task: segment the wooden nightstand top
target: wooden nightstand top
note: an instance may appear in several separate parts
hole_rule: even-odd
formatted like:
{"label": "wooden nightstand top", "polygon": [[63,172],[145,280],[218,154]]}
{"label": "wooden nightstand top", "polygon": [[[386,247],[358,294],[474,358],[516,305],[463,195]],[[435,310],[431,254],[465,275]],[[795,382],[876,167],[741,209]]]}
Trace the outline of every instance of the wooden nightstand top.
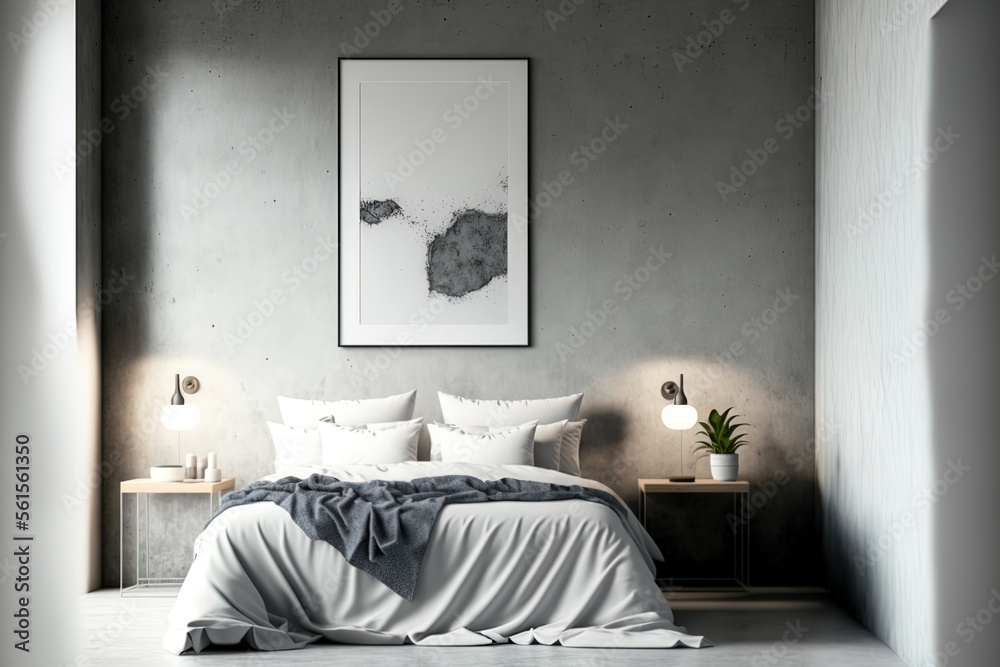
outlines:
{"label": "wooden nightstand top", "polygon": [[697,479],[693,482],[672,482],[667,479],[651,478],[642,478],[638,480],[640,493],[734,493],[749,492],[750,488],[749,482],[741,480],[733,481],[719,481],[712,479]]}
{"label": "wooden nightstand top", "polygon": [[147,478],[141,478],[121,481],[120,493],[213,493],[235,489],[235,477],[228,477],[216,482],[207,482],[203,480],[188,480],[181,482],[160,482]]}

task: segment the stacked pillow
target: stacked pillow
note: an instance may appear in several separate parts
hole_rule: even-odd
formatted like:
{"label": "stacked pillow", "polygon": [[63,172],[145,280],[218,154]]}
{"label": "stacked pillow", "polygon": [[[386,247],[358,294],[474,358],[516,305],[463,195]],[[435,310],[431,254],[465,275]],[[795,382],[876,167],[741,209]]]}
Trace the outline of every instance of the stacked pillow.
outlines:
{"label": "stacked pillow", "polygon": [[428,425],[432,446],[432,460],[492,464],[508,464],[535,465],[534,448],[537,420],[511,427],[495,427],[491,429],[482,426],[464,427],[446,424],[434,423]]}
{"label": "stacked pillow", "polygon": [[423,422],[422,417],[412,420],[395,422],[353,425],[343,425],[328,421],[321,421],[318,429],[322,447],[322,463],[327,465],[336,464],[367,464],[396,463],[417,460],[418,441]]}
{"label": "stacked pillow", "polygon": [[[583,393],[556,398],[523,400],[475,400],[438,392],[445,423],[428,424],[432,461],[532,465],[580,476],[579,445],[585,420],[577,420]],[[279,473],[298,465],[378,464],[416,461],[418,441],[423,419],[412,419],[416,390],[402,394],[376,399],[325,401],[277,396],[283,424],[267,422],[276,450],[275,471]]]}
{"label": "stacked pillow", "polygon": [[[431,441],[431,460],[453,460],[534,465],[580,476],[579,445],[585,420],[576,421],[583,397],[582,393],[558,398],[521,400],[474,400],[439,392],[439,399],[445,424],[428,425]],[[533,449],[529,456],[523,450],[519,451],[504,438],[515,438],[511,427],[527,427],[535,421]],[[491,442],[495,444],[497,451],[486,454]],[[487,458],[504,460],[483,460]],[[493,438],[483,438],[484,434]]]}
{"label": "stacked pillow", "polygon": [[283,424],[267,422],[276,451],[275,472],[280,473],[291,467],[308,464],[391,463],[416,460],[416,450],[422,419],[412,420],[416,390],[402,394],[376,399],[325,401],[277,397]]}
{"label": "stacked pillow", "polygon": [[321,419],[331,416],[336,424],[361,424],[400,421],[406,421],[412,419],[415,402],[416,390],[409,392],[384,398],[372,399],[328,401],[289,398],[282,396],[277,397],[282,420],[285,425],[296,428],[317,428]]}

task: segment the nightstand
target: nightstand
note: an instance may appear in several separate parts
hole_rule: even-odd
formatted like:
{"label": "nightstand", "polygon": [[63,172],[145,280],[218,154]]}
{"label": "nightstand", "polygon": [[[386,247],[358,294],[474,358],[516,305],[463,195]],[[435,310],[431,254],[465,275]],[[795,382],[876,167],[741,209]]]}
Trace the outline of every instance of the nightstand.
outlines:
{"label": "nightstand", "polygon": [[672,482],[666,479],[639,479],[639,519],[645,529],[647,522],[647,495],[656,493],[689,494],[731,494],[733,499],[733,511],[732,516],[739,519],[731,523],[734,534],[733,547],[733,563],[732,576],[705,578],[679,578],[671,577],[667,582],[667,586],[695,590],[683,582],[711,582],[711,586],[698,586],[703,590],[720,590],[716,585],[732,582],[739,588],[749,591],[749,513],[740,514],[739,507],[749,508],[750,483],[746,481],[718,481],[711,479],[697,479],[693,482]]}
{"label": "nightstand", "polygon": [[[207,511],[205,521],[209,520],[221,503],[221,498],[224,492],[235,489],[235,478],[229,477],[216,482],[208,482],[201,480],[188,480],[181,482],[159,482],[146,478],[122,481],[120,487],[120,589],[122,597],[140,594],[149,597],[154,597],[158,594],[168,596],[176,593],[176,589],[183,581],[184,577],[155,577],[150,575],[149,559],[150,531],[149,496],[153,494],[204,494],[207,498]],[[124,587],[124,553],[125,537],[124,514],[125,498],[126,494],[133,494],[135,498],[135,585]],[[140,496],[144,496],[145,514],[145,531],[140,528]],[[144,576],[140,576],[140,562],[144,563]],[[140,538],[144,533],[144,560],[143,549]]]}

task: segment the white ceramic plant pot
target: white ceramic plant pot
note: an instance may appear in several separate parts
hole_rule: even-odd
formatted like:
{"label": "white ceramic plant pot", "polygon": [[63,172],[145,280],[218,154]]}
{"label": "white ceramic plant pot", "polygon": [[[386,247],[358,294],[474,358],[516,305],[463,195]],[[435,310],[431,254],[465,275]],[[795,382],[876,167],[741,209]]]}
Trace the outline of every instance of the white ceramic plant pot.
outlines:
{"label": "white ceramic plant pot", "polygon": [[739,465],[739,455],[734,453],[732,454],[713,454],[710,454],[710,466],[713,479],[720,481],[737,481]]}

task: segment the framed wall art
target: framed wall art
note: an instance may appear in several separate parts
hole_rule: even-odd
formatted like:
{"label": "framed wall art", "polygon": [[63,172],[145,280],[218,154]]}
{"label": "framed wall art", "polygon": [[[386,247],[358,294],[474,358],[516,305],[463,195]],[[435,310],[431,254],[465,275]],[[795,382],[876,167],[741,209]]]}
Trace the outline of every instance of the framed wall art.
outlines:
{"label": "framed wall art", "polygon": [[515,346],[528,344],[528,99],[528,61],[524,59],[343,59],[339,60],[339,345],[344,346]]}

